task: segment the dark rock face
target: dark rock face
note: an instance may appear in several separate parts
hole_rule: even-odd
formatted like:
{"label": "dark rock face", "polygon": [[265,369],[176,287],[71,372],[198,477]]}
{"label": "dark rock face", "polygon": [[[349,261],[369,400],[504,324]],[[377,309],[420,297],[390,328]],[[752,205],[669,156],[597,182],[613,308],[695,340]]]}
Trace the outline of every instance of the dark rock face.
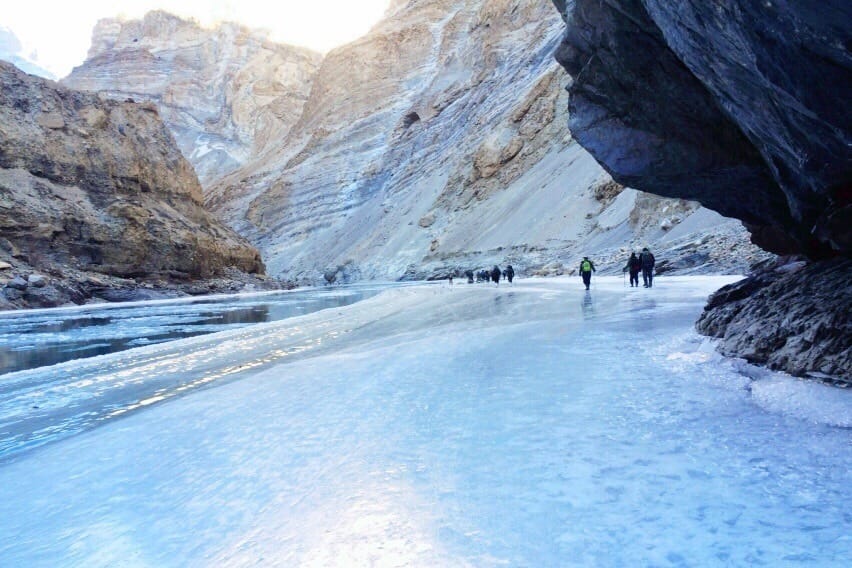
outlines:
{"label": "dark rock face", "polygon": [[565,17],[568,30],[555,56],[574,78],[570,105],[572,133],[619,182],[652,193],[695,200],[727,216],[742,219],[759,245],[778,254],[799,253],[815,259],[852,255],[852,105],[847,104],[852,87],[852,5],[846,0],[795,0],[708,2],[701,0],[553,0]]}
{"label": "dark rock face", "polygon": [[777,264],[757,272],[744,280],[721,289],[712,296],[696,326],[700,332],[720,339],[719,350],[726,355],[736,356],[796,375],[804,375],[815,371],[852,384],[852,287],[848,284],[852,269],[852,260],[844,259],[810,263],[798,262]]}

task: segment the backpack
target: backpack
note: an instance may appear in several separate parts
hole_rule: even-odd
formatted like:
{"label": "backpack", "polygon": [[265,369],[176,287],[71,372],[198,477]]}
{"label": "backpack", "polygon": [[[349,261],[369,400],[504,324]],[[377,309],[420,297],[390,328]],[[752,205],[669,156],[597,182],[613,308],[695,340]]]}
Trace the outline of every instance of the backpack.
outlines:
{"label": "backpack", "polygon": [[587,260],[583,260],[581,264],[581,271],[584,272],[590,272],[591,270],[591,262]]}

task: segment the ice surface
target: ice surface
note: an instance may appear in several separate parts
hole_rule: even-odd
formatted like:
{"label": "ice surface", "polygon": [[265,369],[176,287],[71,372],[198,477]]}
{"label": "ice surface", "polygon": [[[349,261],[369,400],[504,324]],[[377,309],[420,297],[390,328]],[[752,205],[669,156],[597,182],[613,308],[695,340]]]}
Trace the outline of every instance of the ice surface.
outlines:
{"label": "ice surface", "polygon": [[[660,278],[652,290],[623,288],[621,279],[598,278],[587,295],[577,279],[525,280],[510,288],[469,285],[397,289],[354,305],[271,324],[179,341],[164,355],[170,373],[198,381],[200,358],[211,371],[241,362],[257,365],[236,379],[102,422],[101,426],[36,449],[9,455],[0,465],[0,566],[571,566],[846,565],[852,556],[852,456],[852,429],[839,427],[852,406],[848,390],[814,391],[795,379],[770,372],[756,382],[740,374],[736,362],[721,357],[691,329],[708,293],[727,281],[720,278]],[[76,386],[82,406],[96,409],[111,368],[133,380],[134,364],[151,367],[157,345],[104,357],[102,382]],[[276,359],[269,350],[304,349]]]}
{"label": "ice surface", "polygon": [[[81,345],[81,359],[46,367],[0,375],[0,458],[76,433],[113,418],[207,385],[236,377],[249,370],[320,348],[328,340],[348,331],[343,319],[304,330],[294,314],[344,306],[398,284],[372,284],[347,288],[321,289],[256,298],[228,297],[189,302],[162,301],[57,312],[43,310],[9,316],[2,339],[16,349],[46,350],[48,356],[74,357],[73,346]],[[238,328],[227,332],[221,332],[212,339],[195,338],[144,347],[97,357],[83,358],[104,341],[104,352],[132,348],[128,340],[138,341],[150,338],[157,342],[168,336],[191,336],[227,328]],[[264,318],[272,320],[290,317],[287,323],[245,329],[245,312],[260,307]],[[103,320],[104,324],[79,327],[76,321],[80,318],[87,320]],[[206,319],[225,320],[210,326],[199,325]],[[50,333],[33,332],[42,327],[52,328]],[[65,326],[74,332],[62,333]],[[240,317],[229,317],[235,311]],[[186,333],[179,333],[186,324]]]}

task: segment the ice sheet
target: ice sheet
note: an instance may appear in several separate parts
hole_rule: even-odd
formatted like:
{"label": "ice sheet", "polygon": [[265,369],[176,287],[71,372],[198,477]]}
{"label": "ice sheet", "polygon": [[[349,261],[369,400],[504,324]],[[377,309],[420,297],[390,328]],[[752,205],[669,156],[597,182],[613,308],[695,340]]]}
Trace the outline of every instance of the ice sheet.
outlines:
{"label": "ice sheet", "polygon": [[[723,282],[720,278],[659,278],[652,290],[623,288],[620,279],[597,279],[588,295],[576,279],[526,280],[511,288],[480,285],[397,290],[358,304],[299,318],[304,340],[321,337],[324,347],[264,364],[237,380],[169,400],[35,450],[21,453],[0,465],[0,564],[12,566],[567,566],[845,565],[851,556],[852,430],[833,426],[852,406],[848,391],[791,391],[789,397],[810,399],[807,405],[765,405],[759,384],[799,384],[797,380],[770,372],[757,383],[737,372],[737,363],[720,357],[691,328],[707,294]],[[245,354],[260,357],[267,347],[247,329],[227,336],[186,339],[179,348],[189,353],[203,345],[210,365],[229,358],[236,344],[251,343]],[[273,324],[255,331],[264,337],[284,333]]]}

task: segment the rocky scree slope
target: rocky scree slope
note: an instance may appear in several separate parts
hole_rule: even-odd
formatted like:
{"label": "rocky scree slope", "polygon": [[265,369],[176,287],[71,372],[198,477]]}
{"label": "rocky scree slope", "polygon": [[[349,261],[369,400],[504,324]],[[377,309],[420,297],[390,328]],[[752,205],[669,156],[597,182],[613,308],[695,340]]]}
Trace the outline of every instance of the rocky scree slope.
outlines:
{"label": "rocky scree slope", "polygon": [[194,22],[160,11],[153,11],[140,20],[102,19],[93,29],[92,44],[85,62],[62,80],[63,84],[74,89],[100,92],[117,100],[153,101],[176,140],[183,154],[193,165],[204,187],[242,165],[269,145],[280,146],[299,117],[322,58],[318,53],[269,41],[266,32],[249,29],[234,23],[224,23],[208,30]]}
{"label": "rocky scree slope", "polygon": [[[551,57],[561,35],[562,21],[553,6],[536,0],[423,0],[394,2],[385,17],[367,36],[327,54],[312,85],[311,93],[284,146],[262,154],[209,189],[208,205],[262,250],[270,272],[306,282],[441,277],[449,273],[509,262],[522,274],[558,274],[573,269],[581,254],[598,253],[604,267],[618,271],[631,250],[649,244],[673,251],[671,270],[742,271],[762,254],[744,242],[742,227],[692,203],[658,198],[617,185],[573,139],[567,125],[566,75]],[[742,252],[735,257],[713,253],[733,247]]]}
{"label": "rocky scree slope", "polygon": [[[136,279],[160,284],[216,276],[232,270],[261,274],[265,270],[257,250],[205,211],[200,186],[190,164],[183,158],[153,105],[102,100],[96,95],[69,90],[49,81],[25,74],[10,64],[0,62],[0,281],[4,284],[0,307],[56,305],[70,300],[80,302],[96,291],[119,287],[133,287]],[[43,273],[34,279],[35,286],[28,285],[34,271]]]}
{"label": "rocky scree slope", "polygon": [[[746,223],[754,241],[767,250],[821,262],[810,269],[776,272],[773,285],[741,284],[736,294],[722,293],[712,302],[700,329],[725,339],[723,349],[798,374],[808,371],[849,371],[849,307],[837,291],[848,291],[852,250],[852,109],[846,100],[852,89],[852,57],[848,48],[852,32],[852,5],[842,0],[777,2],[734,1],[723,4],[693,0],[666,2],[659,0],[553,0],[564,16],[567,30],[555,55],[572,77],[570,108],[572,133],[620,183],[666,196],[690,199]],[[802,322],[819,322],[819,333],[787,316],[800,305],[816,311]],[[737,297],[736,306],[726,306],[726,298]],[[760,291],[744,300],[745,290]],[[811,302],[813,293],[825,301]]]}

